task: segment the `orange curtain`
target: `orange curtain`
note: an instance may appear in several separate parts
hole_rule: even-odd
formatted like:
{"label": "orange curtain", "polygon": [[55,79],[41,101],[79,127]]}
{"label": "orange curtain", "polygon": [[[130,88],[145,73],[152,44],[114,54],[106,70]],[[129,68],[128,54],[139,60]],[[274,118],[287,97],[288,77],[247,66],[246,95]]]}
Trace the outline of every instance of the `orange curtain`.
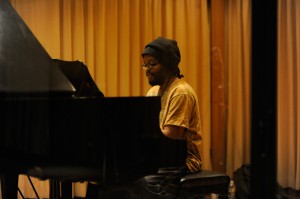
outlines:
{"label": "orange curtain", "polygon": [[159,36],[163,36],[176,39],[181,50],[182,60],[180,64],[181,71],[187,80],[195,90],[199,98],[204,136],[204,169],[210,169],[210,112],[211,108],[210,89],[210,36],[207,0],[105,0],[9,0],[52,58],[57,58],[67,60],[80,60],[86,63],[94,80],[100,89],[107,97],[118,96],[144,96],[150,87],[140,66],[142,50],[147,43]]}
{"label": "orange curtain", "polygon": [[278,77],[278,141],[277,155],[278,153],[277,166],[278,182],[282,187],[300,190],[300,1],[296,0],[279,0],[278,3]]}
{"label": "orange curtain", "polygon": [[250,80],[251,76],[251,0],[229,0],[227,1],[225,18],[227,26],[225,35],[227,43],[227,56],[224,58],[227,70],[227,77],[228,89],[227,94],[228,98],[227,133],[226,167],[226,171],[228,175],[232,176],[234,171],[246,163],[250,163],[250,148],[251,150],[250,141],[250,113],[251,101],[250,103],[251,95],[250,97],[251,84]]}

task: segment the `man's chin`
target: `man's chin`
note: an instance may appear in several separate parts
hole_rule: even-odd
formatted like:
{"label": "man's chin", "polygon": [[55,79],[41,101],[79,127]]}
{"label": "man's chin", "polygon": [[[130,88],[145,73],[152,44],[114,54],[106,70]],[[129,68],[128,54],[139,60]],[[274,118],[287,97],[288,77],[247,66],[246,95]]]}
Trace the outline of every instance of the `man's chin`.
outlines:
{"label": "man's chin", "polygon": [[163,83],[157,79],[149,79],[148,81],[151,86],[161,85]]}
{"label": "man's chin", "polygon": [[152,81],[149,81],[149,84],[152,86],[154,86],[158,84],[154,84],[156,83]]}

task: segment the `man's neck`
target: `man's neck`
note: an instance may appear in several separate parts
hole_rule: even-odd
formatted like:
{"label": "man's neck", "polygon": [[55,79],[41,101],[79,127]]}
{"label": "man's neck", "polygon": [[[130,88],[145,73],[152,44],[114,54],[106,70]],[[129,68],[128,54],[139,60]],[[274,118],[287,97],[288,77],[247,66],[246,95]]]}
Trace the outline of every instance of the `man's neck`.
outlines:
{"label": "man's neck", "polygon": [[165,91],[169,86],[170,85],[173,83],[176,78],[176,76],[169,76],[166,80],[161,86],[160,84],[159,92],[159,96],[162,96],[163,95]]}

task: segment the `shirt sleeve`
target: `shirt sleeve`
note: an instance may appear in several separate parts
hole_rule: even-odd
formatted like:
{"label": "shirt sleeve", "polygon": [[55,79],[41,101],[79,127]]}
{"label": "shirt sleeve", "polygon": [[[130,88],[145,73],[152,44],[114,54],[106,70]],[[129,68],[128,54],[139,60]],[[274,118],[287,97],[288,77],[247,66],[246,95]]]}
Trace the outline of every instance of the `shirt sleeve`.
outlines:
{"label": "shirt sleeve", "polygon": [[170,100],[170,104],[168,108],[165,122],[164,126],[167,125],[171,125],[180,126],[185,128],[189,128],[189,123],[192,111],[192,104],[193,102],[191,98],[188,94],[182,94],[175,96]]}

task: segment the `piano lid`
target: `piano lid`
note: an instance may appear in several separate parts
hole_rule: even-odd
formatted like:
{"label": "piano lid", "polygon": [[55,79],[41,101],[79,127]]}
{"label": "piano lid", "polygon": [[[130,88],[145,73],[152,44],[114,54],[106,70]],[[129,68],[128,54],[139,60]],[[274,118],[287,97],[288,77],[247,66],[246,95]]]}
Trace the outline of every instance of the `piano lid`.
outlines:
{"label": "piano lid", "polygon": [[70,82],[51,59],[51,58],[15,10],[7,0],[0,0],[0,94],[6,93],[11,94],[53,93],[74,93],[75,89]]}

